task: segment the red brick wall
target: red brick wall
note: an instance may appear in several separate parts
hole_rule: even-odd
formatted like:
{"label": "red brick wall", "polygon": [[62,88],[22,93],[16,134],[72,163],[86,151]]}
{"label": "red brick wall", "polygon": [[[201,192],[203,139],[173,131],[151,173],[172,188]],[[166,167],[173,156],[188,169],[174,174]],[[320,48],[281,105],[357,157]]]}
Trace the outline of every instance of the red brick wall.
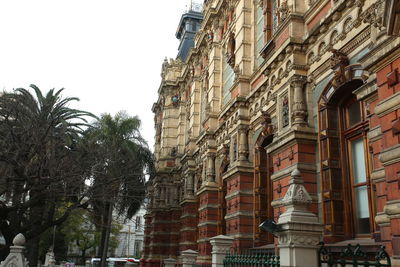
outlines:
{"label": "red brick wall", "polygon": [[[374,112],[376,105],[396,93],[400,91],[400,83],[389,85],[387,75],[393,72],[397,72],[398,81],[400,77],[398,73],[400,69],[400,58],[391,63],[376,73],[378,90],[378,95],[377,100],[370,104],[369,108],[372,113],[370,120],[370,129],[380,125],[382,134],[381,138],[370,143],[370,148],[373,154],[373,168],[376,169],[383,167],[386,175],[385,180],[376,183],[377,207],[377,212],[383,212],[387,201],[400,200],[399,180],[400,176],[400,163],[395,163],[383,166],[379,158],[380,152],[396,145],[400,144],[400,136],[392,132],[393,123],[400,119],[400,107],[393,111],[381,117],[377,116]],[[400,219],[392,218],[389,225],[380,227],[380,237],[387,247],[389,254],[399,256],[400,254]]]}
{"label": "red brick wall", "polygon": [[328,12],[332,6],[332,5],[331,1],[327,3],[318,13],[307,25],[308,30],[310,30],[315,26],[321,21],[323,17],[325,17]]}

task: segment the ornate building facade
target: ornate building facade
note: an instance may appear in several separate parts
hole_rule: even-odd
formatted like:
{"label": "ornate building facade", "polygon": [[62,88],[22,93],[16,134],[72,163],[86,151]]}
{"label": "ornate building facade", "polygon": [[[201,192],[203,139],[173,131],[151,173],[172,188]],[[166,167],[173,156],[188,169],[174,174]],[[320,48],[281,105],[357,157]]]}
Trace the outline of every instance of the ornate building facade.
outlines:
{"label": "ornate building facade", "polygon": [[281,201],[287,190],[291,172],[296,168],[300,171],[305,187],[312,197],[311,211],[318,215],[324,227],[323,239],[327,244],[361,239],[371,245],[383,243],[393,258],[400,256],[400,2],[394,0],[204,0],[202,16],[182,19],[177,35],[180,39],[187,24],[197,25],[193,48],[185,56],[165,61],[162,66],[162,80],[159,89],[159,98],[152,108],[155,115],[156,139],[155,149],[157,176],[149,186],[149,203],[146,216],[143,266],[158,266],[163,259],[170,257],[179,258],[180,252],[189,249],[198,251],[197,264],[208,264],[211,260],[210,238],[222,234],[235,238],[233,248],[237,250],[275,244],[274,236],[258,229],[259,224],[268,219],[276,219],[285,211]]}

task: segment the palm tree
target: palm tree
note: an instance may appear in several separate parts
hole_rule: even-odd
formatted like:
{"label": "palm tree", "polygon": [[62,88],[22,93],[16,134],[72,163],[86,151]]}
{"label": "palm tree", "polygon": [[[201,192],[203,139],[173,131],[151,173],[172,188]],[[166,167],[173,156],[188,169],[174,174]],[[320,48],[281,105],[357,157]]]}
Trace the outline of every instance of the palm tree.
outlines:
{"label": "palm tree", "polygon": [[[79,149],[79,140],[83,132],[88,125],[86,117],[95,117],[90,113],[68,107],[70,103],[80,99],[72,97],[63,98],[61,94],[63,90],[50,90],[44,95],[36,85],[30,85],[35,94],[26,89],[20,88],[10,92],[4,92],[0,97],[0,197],[6,200],[0,203],[0,230],[5,238],[8,249],[14,236],[20,232],[24,233],[30,247],[28,259],[32,267],[37,265],[37,259],[39,235],[52,226],[62,223],[68,216],[71,210],[80,205],[79,192],[84,183],[86,170],[82,168],[85,157]],[[55,212],[61,205],[66,205],[65,212],[62,216],[56,217]],[[5,257],[7,249],[0,256]]]}
{"label": "palm tree", "polygon": [[146,143],[140,133],[140,121],[137,116],[132,117],[123,112],[119,112],[113,117],[108,114],[104,114],[93,126],[89,131],[89,135],[93,145],[97,146],[97,166],[93,170],[93,191],[95,195],[92,196],[94,208],[101,217],[98,224],[102,229],[102,239],[100,251],[102,254],[102,264],[105,264],[105,260],[111,219],[114,208],[119,215],[123,215],[130,219],[135,214],[142,204],[145,197],[145,193],[146,173],[153,174],[153,156]]}

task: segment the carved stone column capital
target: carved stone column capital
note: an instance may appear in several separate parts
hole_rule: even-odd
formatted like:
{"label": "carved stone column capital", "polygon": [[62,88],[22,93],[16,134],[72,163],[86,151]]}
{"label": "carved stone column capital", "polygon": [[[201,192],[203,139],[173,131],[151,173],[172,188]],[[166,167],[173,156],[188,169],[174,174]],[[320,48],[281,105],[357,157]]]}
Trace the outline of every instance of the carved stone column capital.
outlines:
{"label": "carved stone column capital", "polygon": [[207,167],[206,174],[208,183],[209,182],[214,182],[215,180],[215,163],[216,153],[208,153],[207,156]]}
{"label": "carved stone column capital", "polygon": [[307,81],[307,76],[299,75],[293,75],[290,79],[290,85],[294,88],[303,88]]}

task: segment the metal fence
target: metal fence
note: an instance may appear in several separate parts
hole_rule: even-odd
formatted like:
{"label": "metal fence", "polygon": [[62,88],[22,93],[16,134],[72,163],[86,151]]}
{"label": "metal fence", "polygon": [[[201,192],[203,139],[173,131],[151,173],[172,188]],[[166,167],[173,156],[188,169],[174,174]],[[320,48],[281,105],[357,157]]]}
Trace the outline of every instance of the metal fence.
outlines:
{"label": "metal fence", "polygon": [[228,253],[223,262],[224,266],[229,267],[280,267],[280,258],[276,255],[270,251],[264,250],[250,250],[242,254]]}
{"label": "metal fence", "polygon": [[333,253],[329,248],[325,247],[324,243],[320,243],[321,246],[318,252],[319,266],[322,267],[356,267],[360,266],[369,267],[391,267],[391,263],[390,258],[386,251],[384,246],[380,246],[377,251],[373,254],[368,253],[364,251],[360,245],[353,246],[349,244],[339,253]]}

